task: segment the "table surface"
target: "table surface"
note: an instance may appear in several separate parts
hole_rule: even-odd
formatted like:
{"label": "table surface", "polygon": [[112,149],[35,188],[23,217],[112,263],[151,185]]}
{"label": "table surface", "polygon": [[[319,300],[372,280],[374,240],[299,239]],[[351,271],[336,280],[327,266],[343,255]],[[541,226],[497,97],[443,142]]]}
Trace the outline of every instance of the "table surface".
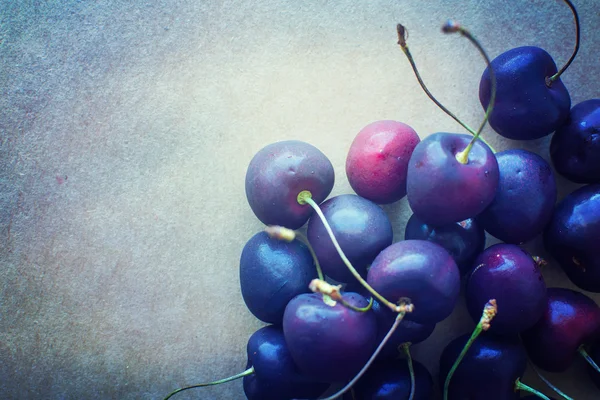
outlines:
{"label": "table surface", "polygon": [[[422,137],[437,131],[462,132],[461,128],[425,97],[396,42],[395,24],[401,22],[410,30],[409,45],[425,81],[440,100],[471,125],[477,125],[484,116],[476,95],[484,61],[466,39],[441,34],[440,26],[448,17],[459,20],[479,38],[492,57],[515,46],[533,45],[545,48],[561,65],[569,58],[574,42],[573,19],[564,3],[554,0],[477,2],[436,0],[304,2],[253,0],[199,2],[191,0],[123,1],[14,1],[0,3],[0,259],[0,397],[7,399],[159,399],[178,386],[225,377],[242,371],[246,365],[245,345],[250,334],[263,325],[248,312],[240,295],[238,272],[240,252],[246,241],[263,227],[246,204],[243,179],[250,159],[263,146],[283,139],[300,139],[315,145],[329,157],[335,168],[336,182],[332,195],[352,192],[345,175],[345,157],[356,132],[372,121],[391,118],[410,124]],[[578,0],[583,39],[579,55],[563,78],[575,103],[598,96],[600,19],[597,0]],[[451,317],[438,325],[432,337],[413,348],[414,356],[436,375],[440,350],[453,338],[473,328],[462,298]],[[566,374],[546,374],[549,379],[578,400],[600,397],[586,375],[584,362],[578,360]],[[243,399],[240,381],[179,395],[179,399]],[[528,142],[510,142],[486,128],[483,135],[499,150],[514,147],[530,149],[548,159],[549,138]],[[403,228],[411,212],[405,199],[384,208],[392,219],[396,241],[403,239]],[[553,261],[543,270],[548,286],[574,287]],[[557,176],[560,198],[578,187]],[[529,371],[523,381],[550,393],[541,381]],[[533,252],[545,256],[538,238],[525,246]]]}

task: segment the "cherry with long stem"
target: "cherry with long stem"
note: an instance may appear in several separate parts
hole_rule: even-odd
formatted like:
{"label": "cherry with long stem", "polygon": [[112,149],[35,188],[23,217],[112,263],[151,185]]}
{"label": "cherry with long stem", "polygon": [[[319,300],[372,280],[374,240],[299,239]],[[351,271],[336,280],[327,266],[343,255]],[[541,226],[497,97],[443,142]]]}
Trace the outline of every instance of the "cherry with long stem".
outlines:
{"label": "cherry with long stem", "polygon": [[[396,330],[400,324],[405,315],[407,311],[400,311],[397,316],[394,323],[373,354],[367,362],[354,378],[346,385],[336,393],[322,400],[333,400],[338,398],[351,389],[354,384],[360,379],[373,363],[385,345]],[[409,308],[413,304],[402,303],[401,305],[405,308]]]}
{"label": "cherry with long stem", "polygon": [[383,297],[368,284],[360,275],[353,266],[341,248],[329,224],[317,203],[312,199],[312,195],[310,191],[304,190],[298,194],[297,199],[298,203],[302,205],[307,204],[313,208],[321,220],[336,250],[345,264],[352,274],[375,298],[395,312],[402,312],[405,308],[405,307],[391,302]]}
{"label": "cherry with long stem", "polygon": [[442,28],[443,33],[458,33],[465,37],[476,46],[478,50],[484,58],[490,72],[490,78],[492,83],[490,101],[487,107],[484,119],[482,123],[469,144],[466,149],[460,152],[456,156],[457,160],[463,164],[468,164],[468,156],[476,140],[479,139],[481,132],[488,121],[494,106],[495,102],[497,88],[495,72],[491,65],[491,61],[485,50],[478,41],[467,29],[453,21],[449,20]]}
{"label": "cherry with long stem", "polygon": [[570,0],[563,0],[570,8],[574,18],[576,32],[575,43],[575,47],[573,52],[569,59],[561,69],[556,73],[550,77],[546,77],[545,82],[546,82],[546,86],[551,87],[553,83],[560,77],[571,64],[575,58],[578,52],[580,45],[580,26],[579,17],[575,7]]}
{"label": "cherry with long stem", "polygon": [[588,364],[598,372],[600,373],[600,368],[598,365],[591,357],[582,345],[578,349],[578,353],[583,357]]}
{"label": "cherry with long stem", "polygon": [[451,378],[469,349],[473,343],[481,333],[488,330],[491,322],[497,313],[497,305],[495,299],[490,299],[484,307],[481,318],[464,347],[452,366],[447,375],[445,380],[443,392],[443,399],[448,400],[448,395]]}
{"label": "cherry with long stem", "polygon": [[[475,137],[477,137],[489,147],[494,152],[495,152],[491,145],[480,136],[481,130],[485,124],[486,119],[478,131],[476,131],[457,117],[457,116],[448,109],[439,101],[435,97],[429,90],[422,79],[410,50],[406,42],[407,37],[408,37],[406,28],[401,24],[397,24],[398,42],[403,52],[407,58],[421,87],[426,94],[439,108],[452,118]],[[469,34],[468,38],[474,43],[475,43],[478,49],[483,54],[489,66],[490,61],[489,58],[483,49],[470,33],[465,30],[466,33]],[[495,77],[492,77],[492,83],[495,84]],[[444,33],[449,33],[443,29]]]}
{"label": "cherry with long stem", "polygon": [[216,381],[205,383],[197,384],[181,388],[178,389],[172,392],[163,399],[167,400],[176,394],[186,390],[203,387],[211,386],[220,384],[228,382],[239,379],[254,373],[254,367],[250,367],[250,368],[240,373],[227,378],[221,379]]}
{"label": "cherry with long stem", "polygon": [[411,343],[405,343],[401,345],[401,346],[406,356],[410,377],[411,388],[410,390],[409,399],[407,400],[412,400],[414,399],[415,389],[415,375],[414,370],[411,353],[410,352],[410,347]]}

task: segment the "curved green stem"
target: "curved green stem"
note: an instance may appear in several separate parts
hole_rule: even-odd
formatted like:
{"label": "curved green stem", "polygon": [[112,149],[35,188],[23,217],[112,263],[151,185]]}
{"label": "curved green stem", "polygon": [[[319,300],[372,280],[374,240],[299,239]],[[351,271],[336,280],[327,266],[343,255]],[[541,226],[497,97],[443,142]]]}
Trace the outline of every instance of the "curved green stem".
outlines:
{"label": "curved green stem", "polygon": [[415,377],[414,370],[411,353],[410,352],[410,343],[405,343],[401,345],[407,357],[407,362],[409,370],[410,376],[411,389],[410,390],[409,399],[407,400],[412,400],[414,399],[415,391]]}
{"label": "curved green stem", "polygon": [[340,301],[344,306],[358,312],[365,312],[369,311],[372,307],[374,299],[371,297],[367,306],[363,307],[357,307],[345,301],[342,296],[342,298]]}
{"label": "curved green stem", "polygon": [[467,38],[478,50],[485,60],[490,74],[490,79],[492,83],[491,90],[490,100],[486,109],[485,118],[471,141],[465,150],[458,153],[456,159],[463,164],[468,164],[468,156],[475,142],[479,137],[485,125],[488,121],[495,103],[497,87],[495,71],[492,67],[490,58],[485,50],[477,39],[465,28],[452,21],[448,21],[441,30],[445,33],[460,33],[462,36]]}
{"label": "curved green stem", "polygon": [[[449,110],[440,102],[436,99],[426,86],[419,72],[413,57],[406,42],[407,34],[406,28],[402,24],[397,24],[398,39],[398,43],[409,62],[417,80],[425,94],[444,112],[452,118],[466,130],[474,136],[478,134],[476,131],[457,117],[456,115]],[[495,153],[495,151],[489,143],[482,138],[478,138],[484,143]]]}
{"label": "curved green stem", "polygon": [[578,347],[578,351],[583,357],[590,366],[600,373],[600,368],[587,352],[583,346]]}
{"label": "curved green stem", "polygon": [[317,214],[321,220],[334,246],[344,263],[356,279],[376,298],[383,304],[384,304],[395,312],[403,311],[404,309],[397,305],[390,302],[382,296],[369,285],[360,275],[352,265],[341,248],[329,224],[317,203],[312,198],[312,194],[308,191],[303,191],[298,194],[298,204],[309,204]]}
{"label": "curved green stem", "polygon": [[167,400],[176,394],[183,391],[195,388],[204,387],[209,386],[216,385],[232,381],[254,373],[254,367],[250,367],[250,368],[240,373],[227,378],[207,383],[198,384],[180,388],[172,392],[166,397],[162,400]]}
{"label": "curved green stem", "polygon": [[395,331],[401,322],[406,312],[400,312],[397,316],[394,323],[375,351],[371,357],[355,377],[345,386],[340,390],[334,394],[322,400],[332,400],[337,399],[345,393],[352,388],[352,387],[364,374],[372,364],[375,360],[383,348]]}
{"label": "curved green stem", "polygon": [[537,368],[531,363],[530,364],[540,379],[548,386],[552,389],[558,394],[566,400],[574,400],[573,398],[567,395],[559,389],[543,376]]}
{"label": "curved green stem", "polygon": [[485,305],[481,318],[464,347],[452,366],[448,373],[445,380],[443,392],[443,399],[448,400],[449,387],[451,379],[453,375],[473,343],[481,333],[489,328],[491,320],[493,319],[497,312],[496,300],[492,299]]}
{"label": "curved green stem", "polygon": [[575,43],[575,47],[573,52],[571,56],[565,65],[556,73],[550,77],[546,77],[546,84],[549,88],[562,74],[568,68],[575,58],[578,52],[580,45],[580,26],[579,17],[575,7],[570,0],[562,0],[567,4],[571,10],[574,18],[576,32]]}
{"label": "curved green stem", "polygon": [[307,237],[301,233],[296,231],[295,233],[296,233],[297,238],[301,241],[307,246],[315,264],[315,265],[317,272],[318,277],[320,280],[324,280],[324,276],[318,259],[314,250]]}
{"label": "curved green stem", "polygon": [[551,400],[551,399],[540,392],[521,382],[519,378],[515,381],[515,391],[524,391],[535,395],[540,398],[544,400]]}

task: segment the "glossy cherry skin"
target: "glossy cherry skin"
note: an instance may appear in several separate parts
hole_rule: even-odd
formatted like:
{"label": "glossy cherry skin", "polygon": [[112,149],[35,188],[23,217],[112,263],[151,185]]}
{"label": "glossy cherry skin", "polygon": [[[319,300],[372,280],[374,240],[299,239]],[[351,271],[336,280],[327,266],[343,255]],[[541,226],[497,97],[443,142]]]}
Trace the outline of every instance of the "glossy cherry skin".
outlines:
{"label": "glossy cherry skin", "polygon": [[480,320],[484,306],[491,299],[497,299],[498,311],[488,332],[507,335],[515,335],[533,326],[542,315],[547,303],[546,285],[538,266],[528,252],[513,244],[496,244],[489,247],[476,259],[474,268],[468,279],[466,287],[466,302],[469,313],[476,323]]}
{"label": "glossy cherry skin", "polygon": [[[554,75],[557,71],[556,64],[550,55],[543,49],[531,46],[525,46],[508,50],[492,60],[491,65],[496,75],[497,89],[495,105],[489,120],[490,126],[499,134],[509,139],[524,140],[537,139],[550,134],[565,122],[569,114],[571,103],[570,95],[559,77],[549,88],[546,84],[546,78]],[[488,106],[491,94],[491,81],[488,67],[486,68],[480,81],[479,94],[480,102],[484,110]]]}
{"label": "glossy cherry skin", "polygon": [[550,153],[553,164],[557,172],[573,182],[580,183],[600,183],[600,99],[590,99],[575,105],[571,110],[569,117],[565,123],[557,129],[551,140]]}
{"label": "glossy cherry skin", "polygon": [[557,196],[556,182],[550,165],[540,156],[527,150],[511,149],[496,154],[500,172],[499,185],[494,200],[477,218],[487,232],[506,243],[520,244],[529,241],[542,232],[552,215]]}
{"label": "glossy cherry skin", "polygon": [[[436,325],[435,323],[423,324],[405,319],[403,319],[396,330],[382,349],[377,360],[394,359],[405,352],[397,348],[405,343],[417,344],[427,339],[432,333]],[[382,307],[378,301],[374,299],[371,311],[375,314],[377,321],[377,328],[378,332],[376,342],[378,345],[383,340],[394,323],[396,318],[396,314],[386,307]]]}
{"label": "glossy cherry skin", "polygon": [[[449,387],[449,400],[514,400],[519,399],[520,393],[514,390],[516,380],[521,378],[525,372],[527,364],[526,352],[516,336],[501,337],[483,333],[474,342],[457,368],[451,379]],[[443,388],[445,380],[454,362],[458,357],[464,346],[471,335],[467,334],[459,337],[450,342],[443,351],[440,360],[440,387]]]}
{"label": "glossy cherry skin", "polygon": [[472,269],[474,260],[477,256],[485,247],[486,238],[484,229],[481,226],[475,219],[470,219],[441,226],[433,226],[426,223],[413,214],[408,221],[405,230],[405,240],[427,240],[442,246],[453,258],[459,268],[461,275],[464,275]]}
{"label": "glossy cherry skin", "polygon": [[564,198],[556,207],[551,220],[544,232],[544,244],[546,249],[559,264],[573,283],[582,289],[594,292],[600,292],[600,185],[587,185],[576,190]]}
{"label": "glossy cherry skin", "polygon": [[401,199],[406,195],[406,184],[408,163],[413,150],[420,140],[418,134],[409,126],[401,122],[390,120],[383,120],[371,123],[362,129],[355,138],[350,147],[346,162],[346,172],[349,183],[355,192],[360,196],[379,204],[392,203]]}
{"label": "glossy cherry skin", "polygon": [[[396,360],[383,362],[379,362],[373,365],[357,383],[354,387],[355,396],[356,400],[409,400],[411,388],[411,382],[409,369],[406,359]],[[420,363],[414,360],[413,365],[415,380],[414,400],[431,400],[433,393],[433,380],[431,375],[427,369]]]}
{"label": "glossy cherry skin", "polygon": [[254,367],[254,373],[243,378],[244,391],[248,400],[290,400],[295,398],[312,399],[317,398],[328,388],[329,384],[311,380],[302,375],[293,361],[285,341],[282,329],[274,326],[266,326],[255,332],[250,338],[247,345],[247,356],[248,360],[246,368]]}
{"label": "glossy cherry skin", "polygon": [[307,190],[311,192],[313,199],[317,204],[323,201],[330,193],[334,184],[334,169],[328,158],[317,148],[305,142],[293,140],[287,140],[270,144],[258,151],[249,164],[246,175],[245,184],[246,196],[251,208],[259,220],[267,225],[280,225],[292,229],[297,229],[306,223],[312,212],[312,208],[308,204],[300,205],[297,200],[298,194],[302,191]]}
{"label": "glossy cherry skin", "polygon": [[[337,196],[329,199],[320,205],[321,209],[345,255],[361,275],[365,276],[367,267],[380,252],[392,243],[393,237],[392,225],[385,211],[375,203],[356,195],[347,194]],[[355,279],[344,263],[335,248],[319,216],[315,214],[309,220],[307,231],[307,237],[315,252],[325,274],[339,282],[349,282]]]}
{"label": "glossy cherry skin", "polygon": [[[313,379],[328,382],[347,381],[354,377],[370,357],[376,348],[377,324],[374,313],[354,311],[338,303],[334,306],[325,304],[320,294],[313,293],[299,295],[289,303],[284,314],[283,327],[286,342],[294,361],[302,373]],[[356,307],[365,307],[369,302],[358,294],[345,292],[344,299]]]}
{"label": "glossy cherry skin", "polygon": [[564,288],[548,288],[547,292],[548,296],[547,304],[541,319],[530,329],[522,333],[522,339],[530,358],[535,365],[550,372],[563,372],[570,366],[577,355],[578,348],[584,344],[591,344],[600,337],[600,309],[592,299],[582,293]]}
{"label": "glossy cherry skin", "polygon": [[414,305],[414,311],[405,315],[405,319],[424,324],[434,324],[446,318],[453,310],[459,295],[460,287],[460,274],[455,262],[447,251],[437,244],[428,241],[418,240],[406,240],[393,244],[381,252],[373,262],[367,276],[367,281],[377,292],[390,301],[395,302],[408,297]]}
{"label": "glossy cherry skin", "polygon": [[485,209],[493,201],[498,185],[498,165],[495,157],[489,147],[480,141],[476,141],[469,155],[468,164],[462,164],[456,159],[456,155],[467,147],[472,138],[470,135],[446,133],[435,133],[425,138],[415,147],[409,163],[407,178],[407,199],[412,210],[423,222],[436,226],[440,226],[474,217]]}
{"label": "glossy cherry skin", "polygon": [[242,297],[251,313],[264,322],[276,324],[281,324],[286,306],[291,299],[300,294],[309,292],[308,286],[313,278],[317,277],[316,268],[309,250],[302,242],[295,240],[289,243],[284,241],[270,238],[266,232],[258,232],[246,244],[241,253],[239,273]]}

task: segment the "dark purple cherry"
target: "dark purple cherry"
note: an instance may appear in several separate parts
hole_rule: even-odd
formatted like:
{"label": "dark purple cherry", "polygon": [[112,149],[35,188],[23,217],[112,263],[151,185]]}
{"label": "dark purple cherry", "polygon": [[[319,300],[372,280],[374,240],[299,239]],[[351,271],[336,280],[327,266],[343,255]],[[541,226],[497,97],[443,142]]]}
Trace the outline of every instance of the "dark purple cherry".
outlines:
{"label": "dark purple cherry", "polygon": [[[525,350],[517,337],[510,336],[506,337],[496,336],[484,333],[475,340],[456,370],[450,382],[449,391],[449,400],[516,400],[520,397],[519,392],[515,390],[515,382],[521,379],[525,372],[527,364],[527,358]],[[442,353],[440,361],[440,382],[442,389],[448,373],[471,335],[467,334],[454,339],[446,346]]]}
{"label": "dark purple cherry", "polygon": [[600,292],[600,185],[589,185],[580,188],[568,195],[556,206],[553,216],[544,233],[544,244],[546,249],[558,262],[572,282],[582,289],[594,292]]}
{"label": "dark purple cherry", "polygon": [[385,298],[395,303],[404,298],[409,298],[414,306],[414,311],[405,315],[405,319],[414,321],[423,324],[435,324],[450,315],[457,301],[460,289],[460,274],[455,262],[448,252],[440,246],[432,242],[420,240],[405,240],[391,245],[381,252],[373,262],[368,272],[367,281],[373,288]]}
{"label": "dark purple cherry", "polygon": [[[409,400],[411,389],[411,380],[407,360],[398,360],[382,362],[373,365],[357,383],[353,387],[356,400]],[[427,369],[420,363],[413,360],[413,365],[415,380],[414,400],[431,400],[433,393],[433,380],[431,375]]]}
{"label": "dark purple cherry", "polygon": [[[550,134],[565,122],[568,116],[571,103],[570,95],[560,78],[554,81],[549,87],[546,83],[546,79],[557,73],[557,67],[551,56],[544,50],[538,47],[526,46],[512,49],[505,52],[494,59],[491,64],[496,76],[497,86],[496,103],[489,120],[490,126],[499,134],[509,139],[524,140],[536,139]],[[483,109],[487,108],[490,100],[491,86],[489,68],[486,68],[480,81],[479,98]]]}
{"label": "dark purple cherry", "polygon": [[468,161],[465,165],[457,160],[457,154],[465,150],[473,138],[469,135],[446,133],[435,133],[422,140],[415,148],[409,163],[407,179],[407,196],[409,204],[415,215],[428,224],[439,226],[461,221],[471,218],[482,212],[493,201],[498,185],[498,165],[495,157],[489,147],[479,140],[475,142],[468,156]]}
{"label": "dark purple cherry", "polygon": [[[354,267],[361,275],[365,276],[367,267],[380,252],[392,243],[393,237],[392,225],[387,215],[381,207],[370,201],[356,195],[347,194],[334,197],[324,202],[320,206],[341,248]],[[308,220],[307,237],[313,248],[321,265],[324,274],[340,282],[349,282],[355,279],[342,260],[335,248],[320,218],[316,214]]]}
{"label": "dark purple cherry", "polygon": [[557,172],[573,182],[580,183],[600,183],[600,99],[591,99],[577,104],[571,109],[569,117],[565,123],[559,127],[553,136],[550,145],[550,153],[553,164]]}
{"label": "dark purple cherry", "polygon": [[380,204],[392,203],[406,196],[406,184],[408,163],[413,150],[420,140],[418,134],[409,126],[401,122],[389,120],[383,120],[371,123],[362,129],[357,135],[351,145],[346,161],[346,173],[350,184],[354,191],[360,196]]}
{"label": "dark purple cherry", "polygon": [[274,326],[268,326],[260,329],[251,336],[247,345],[247,355],[248,359],[247,368],[254,367],[254,373],[243,378],[244,391],[248,400],[289,400],[297,398],[308,399],[316,399],[328,388],[329,384],[311,380],[300,373],[292,358],[285,341],[282,329]]}
{"label": "dark purple cherry", "polygon": [[453,258],[459,268],[462,276],[471,270],[475,258],[485,247],[486,238],[484,230],[478,222],[474,219],[468,219],[463,221],[451,223],[441,226],[433,226],[426,223],[413,214],[408,221],[405,230],[405,240],[427,240],[442,246]]}
{"label": "dark purple cherry", "polygon": [[496,299],[498,306],[498,311],[491,325],[489,332],[508,335],[517,334],[533,326],[543,313],[547,304],[546,285],[538,266],[529,253],[514,244],[496,244],[489,247],[481,253],[474,263],[475,267],[469,277],[466,286],[466,302],[470,315],[476,323],[481,317],[481,311],[489,299]]}
{"label": "dark purple cherry", "polygon": [[271,144],[258,151],[249,164],[246,175],[245,186],[247,199],[251,208],[259,220],[268,225],[278,225],[293,229],[297,229],[304,225],[312,213],[311,207],[307,205],[299,205],[297,198],[298,194],[305,190],[310,191],[315,202],[320,203],[328,196],[334,186],[334,170],[332,164],[324,154],[315,147],[302,141],[288,140]]}
{"label": "dark purple cherry", "polygon": [[585,344],[591,344],[600,338],[600,309],[592,299],[582,293],[564,288],[547,288],[548,297],[546,307],[542,316],[532,328],[522,333],[522,338],[530,358],[534,364],[543,369],[552,372],[563,372],[571,365],[578,352],[579,347]]}
{"label": "dark purple cherry", "polygon": [[[283,325],[286,342],[294,361],[302,373],[313,379],[328,382],[347,381],[355,376],[371,356],[376,348],[377,324],[374,313],[354,311],[339,303],[334,306],[325,304],[321,294],[312,293],[299,295],[289,303],[284,314]],[[344,299],[349,303],[357,307],[365,307],[368,303],[366,299],[358,294],[345,292]]]}
{"label": "dark purple cherry", "polygon": [[518,244],[529,241],[542,232],[552,215],[557,196],[557,191],[554,175],[549,164],[540,156],[527,150],[517,149],[511,149],[496,154],[500,173],[499,184],[494,201],[476,218],[487,232],[504,242]]}
{"label": "dark purple cherry", "polygon": [[[404,318],[381,351],[378,357],[380,360],[397,358],[400,353],[399,346],[405,343],[417,344],[427,339],[432,333],[436,325],[435,323],[423,324],[408,320]],[[380,343],[387,334],[394,322],[397,314],[396,314],[386,307],[382,307],[378,301],[374,300],[371,310],[375,314],[377,321],[377,329],[378,333],[376,343]]]}
{"label": "dark purple cherry", "polygon": [[266,232],[259,232],[252,237],[243,248],[240,260],[240,281],[242,297],[251,313],[264,322],[276,324],[281,324],[286,306],[291,299],[300,294],[309,292],[308,286],[312,279],[317,277],[316,269],[310,252],[306,245],[297,240],[288,243],[284,241],[270,238]]}

